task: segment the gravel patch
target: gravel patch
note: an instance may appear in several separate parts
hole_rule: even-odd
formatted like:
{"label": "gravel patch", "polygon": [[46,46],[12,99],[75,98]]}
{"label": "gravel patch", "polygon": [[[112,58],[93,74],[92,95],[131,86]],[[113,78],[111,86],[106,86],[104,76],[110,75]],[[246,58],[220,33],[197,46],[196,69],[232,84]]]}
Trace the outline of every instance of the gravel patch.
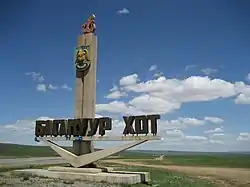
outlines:
{"label": "gravel patch", "polygon": [[18,176],[14,175],[9,172],[5,172],[7,173],[0,173],[0,186],[3,187],[70,187],[68,186],[73,187],[119,187],[120,185],[109,184],[101,183],[94,183],[87,181],[77,181],[61,180],[57,179],[43,178],[32,176],[26,175]]}

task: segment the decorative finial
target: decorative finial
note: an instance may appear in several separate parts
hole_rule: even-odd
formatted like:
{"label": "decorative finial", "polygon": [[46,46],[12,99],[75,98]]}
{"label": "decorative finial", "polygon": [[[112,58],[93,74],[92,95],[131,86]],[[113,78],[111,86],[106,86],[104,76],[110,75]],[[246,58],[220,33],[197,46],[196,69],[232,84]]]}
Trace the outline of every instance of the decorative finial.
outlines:
{"label": "decorative finial", "polygon": [[94,33],[96,28],[95,23],[95,16],[93,13],[88,19],[81,27],[83,33],[86,34],[90,33]]}

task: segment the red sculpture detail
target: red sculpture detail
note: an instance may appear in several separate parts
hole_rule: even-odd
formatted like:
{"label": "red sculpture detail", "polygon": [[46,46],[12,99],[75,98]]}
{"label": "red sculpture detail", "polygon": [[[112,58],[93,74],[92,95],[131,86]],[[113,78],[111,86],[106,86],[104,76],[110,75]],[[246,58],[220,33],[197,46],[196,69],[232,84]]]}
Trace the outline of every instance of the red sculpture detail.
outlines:
{"label": "red sculpture detail", "polygon": [[81,26],[82,31],[84,34],[93,33],[94,33],[96,28],[95,23],[95,15],[91,15],[88,19],[87,22],[82,25]]}

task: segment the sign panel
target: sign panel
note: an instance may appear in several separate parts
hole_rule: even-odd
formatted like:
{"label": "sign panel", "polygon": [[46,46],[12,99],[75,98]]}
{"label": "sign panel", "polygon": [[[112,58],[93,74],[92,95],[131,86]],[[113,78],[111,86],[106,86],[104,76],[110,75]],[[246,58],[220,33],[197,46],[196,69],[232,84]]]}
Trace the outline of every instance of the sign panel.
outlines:
{"label": "sign panel", "polygon": [[[112,130],[112,119],[107,117],[100,118],[94,118],[72,119],[67,119],[45,120],[36,120],[35,135],[36,137],[53,136],[53,137],[62,136],[71,137],[69,136],[78,137],[76,136],[91,137],[97,135],[104,136],[106,131]],[[143,115],[141,116],[124,116],[123,118],[125,126],[122,133],[124,136],[129,135],[140,135],[144,134],[145,135],[151,134],[156,137],[157,131],[157,120],[160,119],[160,115]],[[149,128],[149,121],[151,125]]]}

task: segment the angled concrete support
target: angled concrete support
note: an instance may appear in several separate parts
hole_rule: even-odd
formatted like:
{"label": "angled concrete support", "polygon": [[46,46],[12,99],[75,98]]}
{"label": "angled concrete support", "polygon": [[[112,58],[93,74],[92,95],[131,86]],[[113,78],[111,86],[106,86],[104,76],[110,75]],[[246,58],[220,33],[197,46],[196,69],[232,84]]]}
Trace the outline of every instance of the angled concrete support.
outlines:
{"label": "angled concrete support", "polygon": [[46,143],[56,152],[62,157],[70,163],[74,168],[85,166],[89,164],[104,158],[109,156],[115,154],[133,147],[143,143],[147,141],[148,140],[143,140],[135,141],[131,143],[126,144],[115,147],[102,150],[79,156],[76,155],[72,153],[61,147],[55,143],[49,140],[45,140],[45,144]]}
{"label": "angled concrete support", "polygon": [[63,158],[69,162],[72,166],[77,167],[76,163],[77,157],[78,156],[65,149],[53,142],[49,140],[45,140],[44,142],[48,145],[57,153]]}
{"label": "angled concrete support", "polygon": [[131,143],[126,144],[118,146],[119,147],[110,148],[94,152],[88,154],[82,155],[78,157],[78,163],[77,161],[78,167],[80,167],[88,164],[99,160],[109,156],[115,154],[133,147],[143,143],[147,141],[148,140],[142,140],[140,141],[135,141]]}

